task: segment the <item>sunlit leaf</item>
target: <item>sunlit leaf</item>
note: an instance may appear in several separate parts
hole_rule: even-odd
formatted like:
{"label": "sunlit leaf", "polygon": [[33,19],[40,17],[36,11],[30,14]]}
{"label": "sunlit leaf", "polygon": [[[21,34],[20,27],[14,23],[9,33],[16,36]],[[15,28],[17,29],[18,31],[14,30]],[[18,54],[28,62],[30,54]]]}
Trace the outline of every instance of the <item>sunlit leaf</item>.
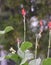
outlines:
{"label": "sunlit leaf", "polygon": [[42,61],[42,65],[51,65],[51,58],[47,58],[49,59],[46,59]]}
{"label": "sunlit leaf", "polygon": [[7,33],[11,31],[15,29],[11,26],[7,26],[4,30],[6,34]]}
{"label": "sunlit leaf", "polygon": [[22,46],[20,47],[22,51],[24,51],[32,47],[32,43],[30,42],[24,42],[20,45]]}

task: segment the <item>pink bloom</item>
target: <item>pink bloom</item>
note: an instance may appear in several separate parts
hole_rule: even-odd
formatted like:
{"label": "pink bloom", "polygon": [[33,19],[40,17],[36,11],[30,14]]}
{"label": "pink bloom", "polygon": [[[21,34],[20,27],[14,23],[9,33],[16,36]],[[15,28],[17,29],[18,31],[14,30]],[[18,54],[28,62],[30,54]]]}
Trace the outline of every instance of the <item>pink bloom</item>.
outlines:
{"label": "pink bloom", "polygon": [[51,20],[48,24],[49,29],[51,29]]}
{"label": "pink bloom", "polygon": [[26,10],[23,8],[21,11],[21,12],[23,16],[26,15]]}

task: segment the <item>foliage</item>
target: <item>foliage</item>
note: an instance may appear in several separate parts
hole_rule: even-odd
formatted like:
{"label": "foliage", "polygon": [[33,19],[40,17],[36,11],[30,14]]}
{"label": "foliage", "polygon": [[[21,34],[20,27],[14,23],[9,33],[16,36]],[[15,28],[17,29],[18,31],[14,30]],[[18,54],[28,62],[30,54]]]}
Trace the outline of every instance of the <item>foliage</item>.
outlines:
{"label": "foliage", "polygon": [[20,47],[22,51],[25,51],[31,47],[32,47],[32,43],[30,42],[24,42],[20,45],[22,46]]}
{"label": "foliage", "polygon": [[8,0],[10,1],[6,0],[8,6],[10,7],[14,7],[21,4],[22,3],[18,0],[14,0],[16,1],[12,0]]}
{"label": "foliage", "polygon": [[7,26],[3,31],[0,31],[0,35],[3,34],[10,32],[11,31],[15,29],[11,26]]}
{"label": "foliage", "polygon": [[[22,52],[22,50],[20,48],[18,48],[18,51],[17,54],[14,53],[15,54],[11,53],[6,56],[5,56],[6,59],[10,59],[14,61],[17,63],[17,61],[19,61],[20,59],[19,59],[19,56],[22,59],[21,62],[19,63],[20,65],[28,65],[27,61],[33,58],[33,54],[32,53],[30,53],[30,51],[27,49],[30,48],[32,45],[30,42],[24,42],[24,43],[28,43],[26,44],[26,48],[24,48],[23,46],[25,46],[25,44],[23,44],[21,46],[22,49],[24,49],[24,51]],[[11,50],[14,51],[14,49]],[[28,44],[28,46],[27,45]],[[24,54],[22,55],[22,54]],[[31,45],[31,46],[30,45]],[[23,47],[23,48],[22,47]],[[27,50],[28,50],[28,51]],[[18,59],[19,59],[19,60]]]}
{"label": "foliage", "polygon": [[5,58],[6,59],[10,59],[16,62],[17,63],[18,58],[19,58],[17,54],[13,54],[12,53],[8,54]]}
{"label": "foliage", "polygon": [[[7,26],[5,29],[0,31],[0,44],[4,45],[4,47],[6,50],[8,50],[8,48],[10,47],[10,42],[13,38],[11,39],[12,36],[12,33],[10,33],[14,31],[14,28],[12,26]],[[9,36],[11,34],[11,36]],[[10,39],[8,39],[9,37]],[[7,36],[8,36],[8,37]],[[4,42],[3,41],[4,41]],[[12,42],[11,42],[12,43]],[[8,47],[7,46],[8,46]],[[7,48],[7,49],[6,48]]]}
{"label": "foliage", "polygon": [[28,65],[27,61],[25,64],[22,65]]}
{"label": "foliage", "polygon": [[[35,2],[31,3],[30,0],[3,0],[5,1],[1,0],[2,1],[1,4],[1,8],[0,8],[2,12],[1,11],[0,20],[0,30],[4,30],[2,29],[6,30],[6,32],[9,32],[7,33],[3,36],[5,37],[1,36],[3,37],[0,36],[0,38],[1,38],[2,38],[3,41],[1,43],[1,39],[0,40],[0,44],[4,43],[3,44],[5,45],[6,49],[9,49],[11,45],[12,46],[15,48],[17,48],[15,43],[17,43],[15,41],[17,37],[20,37],[23,42],[23,30],[24,32],[23,27],[23,18],[21,14],[21,6],[20,8],[21,4],[23,4],[27,12],[26,17],[26,29],[27,27],[26,32],[26,40],[28,40],[32,42],[33,44],[33,49],[32,47],[33,52],[35,48],[34,49],[35,44],[34,41],[35,43],[35,38],[34,33],[30,32],[28,28],[29,19],[31,18],[28,18],[32,16],[32,14],[31,16],[32,12],[30,12],[31,6],[32,4],[34,6],[35,10],[33,13],[33,15],[36,15],[37,13],[37,15],[39,19],[44,18],[47,16],[45,15],[51,14],[51,3],[50,5],[51,0],[36,0]],[[40,40],[38,46],[38,51],[40,52],[37,52],[41,54],[40,51],[45,52],[44,54],[48,53],[47,52],[48,40],[48,32],[47,34],[48,30],[47,32],[43,32],[42,38]],[[21,47],[23,51],[29,49],[29,45],[28,48],[26,44],[25,43],[25,49],[23,44],[22,46],[24,47]],[[8,26],[13,26],[15,30],[14,31],[13,33],[12,29],[13,31],[12,27],[11,30],[6,28]],[[5,31],[2,31],[1,33],[4,32],[5,33]],[[40,1],[38,4],[37,1]],[[35,12],[36,14],[34,14]],[[8,31],[12,31],[10,32]],[[5,28],[7,29],[4,29]]]}
{"label": "foliage", "polygon": [[46,58],[48,59],[44,59],[42,62],[42,65],[51,65],[51,58]]}
{"label": "foliage", "polygon": [[11,26],[7,26],[4,30],[6,34],[7,33],[11,31],[15,29]]}

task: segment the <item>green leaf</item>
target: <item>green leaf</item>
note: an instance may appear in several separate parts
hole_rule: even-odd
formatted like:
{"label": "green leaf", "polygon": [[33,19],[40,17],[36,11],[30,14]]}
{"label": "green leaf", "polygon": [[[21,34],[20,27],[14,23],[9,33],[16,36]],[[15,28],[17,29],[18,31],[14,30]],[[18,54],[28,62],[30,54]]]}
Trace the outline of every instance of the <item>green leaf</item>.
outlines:
{"label": "green leaf", "polygon": [[42,65],[51,65],[51,58],[47,58],[49,59],[46,59],[42,61]]}
{"label": "green leaf", "polygon": [[16,62],[17,62],[18,58],[18,55],[16,54],[10,54],[4,57],[7,59],[10,59]]}
{"label": "green leaf", "polygon": [[4,30],[6,34],[7,33],[11,31],[15,29],[11,26],[7,26]]}
{"label": "green leaf", "polygon": [[27,62],[22,65],[28,65],[28,62]]}
{"label": "green leaf", "polygon": [[27,41],[28,42],[24,42],[20,45],[22,46],[20,47],[22,51],[26,51],[28,49],[32,47],[32,43]]}

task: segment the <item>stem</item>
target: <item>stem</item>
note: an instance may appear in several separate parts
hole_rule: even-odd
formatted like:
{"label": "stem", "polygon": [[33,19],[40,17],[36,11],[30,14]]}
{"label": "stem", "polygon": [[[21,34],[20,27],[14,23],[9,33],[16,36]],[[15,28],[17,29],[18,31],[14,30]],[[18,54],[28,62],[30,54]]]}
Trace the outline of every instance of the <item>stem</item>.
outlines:
{"label": "stem", "polygon": [[[20,43],[18,41],[17,46],[19,50],[20,46],[19,48],[20,44]],[[16,52],[17,52],[17,51],[16,50]]]}
{"label": "stem", "polygon": [[23,19],[24,25],[24,43],[26,39],[26,28],[25,19],[25,15],[22,17],[24,17],[24,21]]}
{"label": "stem", "polygon": [[49,42],[48,49],[47,58],[49,58],[50,46],[50,30],[49,33]]}
{"label": "stem", "polygon": [[36,40],[35,49],[35,60],[37,57],[37,49],[38,41],[36,36]]}

